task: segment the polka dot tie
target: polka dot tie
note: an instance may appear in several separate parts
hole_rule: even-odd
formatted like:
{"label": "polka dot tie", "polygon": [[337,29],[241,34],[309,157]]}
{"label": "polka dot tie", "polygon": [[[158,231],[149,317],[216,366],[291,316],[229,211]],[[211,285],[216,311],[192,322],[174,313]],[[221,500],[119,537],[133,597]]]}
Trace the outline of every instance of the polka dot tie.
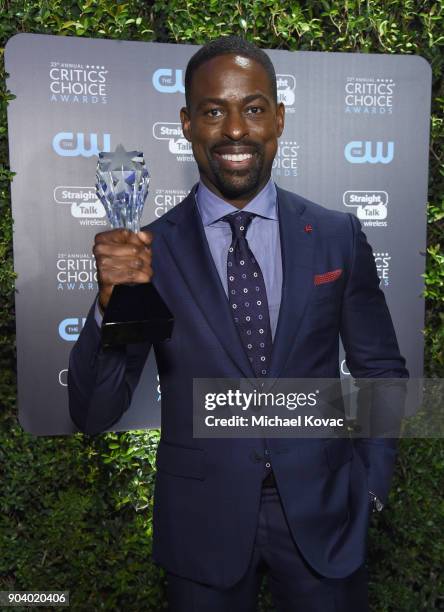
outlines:
{"label": "polka dot tie", "polygon": [[272,340],[268,304],[265,285],[261,269],[248,245],[246,234],[249,225],[255,215],[247,212],[240,212],[223,217],[223,221],[229,223],[232,231],[232,242],[229,248],[227,262],[228,296],[232,315],[244,347],[254,370],[256,377],[262,377],[268,374],[270,366]]}

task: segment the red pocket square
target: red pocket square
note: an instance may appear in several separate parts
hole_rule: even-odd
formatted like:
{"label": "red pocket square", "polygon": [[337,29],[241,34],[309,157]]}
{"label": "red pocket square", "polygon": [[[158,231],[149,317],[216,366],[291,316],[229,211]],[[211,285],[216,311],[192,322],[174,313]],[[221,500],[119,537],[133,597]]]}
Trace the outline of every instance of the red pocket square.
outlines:
{"label": "red pocket square", "polygon": [[322,274],[318,274],[314,276],[314,284],[317,285],[323,284],[335,281],[342,275],[342,269],[335,269],[337,270],[330,271]]}

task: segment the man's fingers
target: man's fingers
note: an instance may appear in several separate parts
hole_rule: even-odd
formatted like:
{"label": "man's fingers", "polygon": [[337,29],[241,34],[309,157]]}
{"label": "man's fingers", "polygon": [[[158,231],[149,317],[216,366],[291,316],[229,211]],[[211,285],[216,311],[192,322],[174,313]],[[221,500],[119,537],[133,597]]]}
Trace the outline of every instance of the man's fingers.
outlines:
{"label": "man's fingers", "polygon": [[135,257],[133,255],[129,256],[121,256],[117,257],[113,254],[109,255],[101,255],[96,257],[98,266],[101,269],[107,268],[109,270],[115,269],[118,270],[128,268],[133,268],[137,270],[151,267],[152,257],[151,252],[147,251],[141,251],[139,255]]}
{"label": "man's fingers", "polygon": [[146,245],[148,246],[152,244],[153,239],[153,235],[151,232],[144,230],[146,231],[141,231],[136,234],[139,239]]}
{"label": "man's fingers", "polygon": [[152,266],[152,254],[150,245],[154,236],[149,232],[141,232],[135,233],[128,230],[119,229],[100,233],[96,235],[93,250],[97,265],[100,294],[100,301],[103,307],[107,305],[113,286],[120,284],[145,283],[150,282],[153,275]]}
{"label": "man's fingers", "polygon": [[144,270],[138,270],[134,268],[126,268],[126,269],[109,271],[105,270],[101,271],[100,276],[101,283],[103,287],[112,286],[120,284],[146,283],[150,282],[153,276],[152,270],[148,271]]}
{"label": "man's fingers", "polygon": [[148,246],[152,243],[153,235],[150,231],[140,231],[136,233],[126,229],[115,229],[96,234],[95,239],[95,244],[113,243],[122,244],[132,244],[136,246],[144,245]]}
{"label": "man's fingers", "polygon": [[102,277],[104,271],[108,272],[126,270],[136,270],[151,271],[151,254],[147,252],[138,257],[118,257],[100,256],[97,258],[97,267]]}
{"label": "man's fingers", "polygon": [[115,229],[107,231],[98,233],[95,237],[95,244],[110,243],[126,243],[129,241],[131,233],[133,233],[128,230],[124,229]]}
{"label": "man's fingers", "polygon": [[131,264],[114,265],[116,264],[108,265],[104,264],[100,269],[100,281],[102,285],[111,285],[127,283],[145,283],[150,282],[153,275],[153,272],[151,266],[139,261],[137,262],[131,262]]}
{"label": "man's fingers", "polygon": [[103,242],[96,243],[93,248],[93,252],[96,257],[100,256],[131,257],[137,257],[152,251],[140,241],[138,244],[128,243]]}

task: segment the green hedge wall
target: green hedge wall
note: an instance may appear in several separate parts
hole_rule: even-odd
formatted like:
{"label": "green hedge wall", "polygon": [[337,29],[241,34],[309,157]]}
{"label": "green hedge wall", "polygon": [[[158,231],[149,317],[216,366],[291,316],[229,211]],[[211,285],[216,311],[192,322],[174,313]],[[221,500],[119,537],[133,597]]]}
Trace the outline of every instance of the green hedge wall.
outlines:
{"label": "green hedge wall", "polygon": [[[165,607],[163,572],[150,561],[152,521],[151,517],[155,455],[159,434],[156,430],[89,437],[78,435],[70,437],[36,438],[24,433],[17,424],[12,249],[12,225],[9,184],[13,178],[8,165],[6,107],[11,95],[6,91],[3,58],[4,44],[14,33],[25,32],[152,41],[202,43],[221,34],[240,33],[264,47],[303,50],[421,54],[431,63],[433,74],[433,97],[431,130],[426,289],[426,375],[442,378],[444,370],[443,286],[444,282],[443,227],[443,131],[444,1],[392,0],[291,2],[282,0],[237,1],[223,0],[124,1],[102,0],[0,0],[0,293],[1,297],[0,324],[0,589],[70,589],[72,610],[157,611]],[[388,510],[371,520],[369,557],[371,609],[378,612],[410,612],[444,610],[443,560],[444,504],[442,493],[444,466],[444,444],[439,440],[403,440]],[[261,596],[262,611],[272,611],[265,583]]]}

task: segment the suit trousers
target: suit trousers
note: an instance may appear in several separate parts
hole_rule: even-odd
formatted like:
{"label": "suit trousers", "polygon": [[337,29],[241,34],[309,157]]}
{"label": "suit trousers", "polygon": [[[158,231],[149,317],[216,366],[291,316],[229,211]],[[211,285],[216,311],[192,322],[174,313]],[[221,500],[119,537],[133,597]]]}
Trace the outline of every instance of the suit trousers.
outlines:
{"label": "suit trousers", "polygon": [[365,564],[347,578],[339,579],[327,578],[316,573],[301,555],[289,530],[277,488],[273,487],[267,488],[263,487],[256,535],[252,557],[246,573],[239,582],[229,589],[222,590],[168,573],[167,593],[170,612],[257,612],[258,596],[263,575],[267,575],[268,585],[277,612],[368,612],[367,572]]}

